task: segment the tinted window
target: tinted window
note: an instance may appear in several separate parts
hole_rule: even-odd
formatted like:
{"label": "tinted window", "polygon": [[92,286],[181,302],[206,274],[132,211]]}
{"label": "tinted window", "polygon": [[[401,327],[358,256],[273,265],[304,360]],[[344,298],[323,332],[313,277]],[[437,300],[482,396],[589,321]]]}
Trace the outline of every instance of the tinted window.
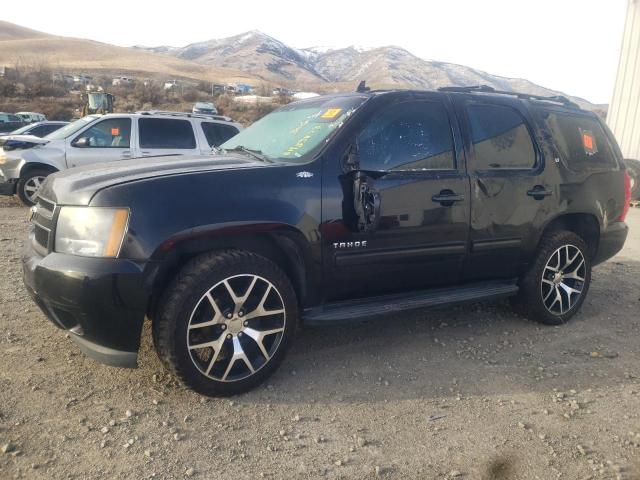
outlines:
{"label": "tinted window", "polygon": [[551,133],[554,141],[564,162],[573,170],[588,170],[606,168],[616,164],[603,129],[597,120],[592,118],[574,115],[554,113],[547,112],[545,122]]}
{"label": "tinted window", "polygon": [[185,120],[171,119],[165,119],[145,118],[139,120],[140,147],[145,148],[168,149],[192,149],[196,148],[196,143],[191,123]]}
{"label": "tinted window", "polygon": [[127,118],[115,118],[113,119],[107,119],[96,123],[75,138],[72,144],[78,143],[81,139],[86,139],[86,147],[95,148],[130,148],[131,119]]}
{"label": "tinted window", "polygon": [[416,101],[414,102],[404,102],[388,107],[368,124],[358,137],[358,144],[361,167],[368,170],[383,171],[414,171],[448,169],[455,168],[452,134],[446,109],[440,102]]}
{"label": "tinted window", "polygon": [[45,135],[45,126],[41,125],[40,125],[30,129],[27,134],[32,135],[36,136],[41,137]]}
{"label": "tinted window", "polygon": [[63,124],[50,124],[46,125],[43,125],[38,128],[42,128],[42,133],[38,135],[40,136],[44,136],[57,130],[63,127],[65,125]]}
{"label": "tinted window", "polygon": [[238,133],[238,129],[233,126],[224,124],[209,122],[202,122],[202,128],[209,146],[217,147],[231,138]]}
{"label": "tinted window", "polygon": [[536,160],[535,151],[531,137],[523,118],[516,110],[510,107],[494,105],[468,105],[467,109],[475,158],[474,169],[480,170],[533,168]]}

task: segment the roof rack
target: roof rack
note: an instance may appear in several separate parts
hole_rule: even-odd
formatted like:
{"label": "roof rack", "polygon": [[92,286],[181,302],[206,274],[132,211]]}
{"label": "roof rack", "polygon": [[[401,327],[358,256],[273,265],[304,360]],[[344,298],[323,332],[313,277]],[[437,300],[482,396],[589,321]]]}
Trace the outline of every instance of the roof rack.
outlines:
{"label": "roof rack", "polygon": [[580,109],[580,106],[563,95],[547,96],[543,96],[518,92],[497,90],[490,86],[486,85],[477,85],[475,86],[456,87],[456,86],[438,88],[439,91],[448,92],[473,93],[487,93],[514,96],[521,99],[544,101],[556,103],[563,105],[569,108]]}
{"label": "roof rack", "polygon": [[146,111],[136,111],[135,114],[146,115],[161,115],[181,117],[185,117],[207,119],[211,119],[228,122],[234,122],[231,118],[226,116],[218,115],[197,114],[186,112],[181,112],[158,110],[150,110]]}

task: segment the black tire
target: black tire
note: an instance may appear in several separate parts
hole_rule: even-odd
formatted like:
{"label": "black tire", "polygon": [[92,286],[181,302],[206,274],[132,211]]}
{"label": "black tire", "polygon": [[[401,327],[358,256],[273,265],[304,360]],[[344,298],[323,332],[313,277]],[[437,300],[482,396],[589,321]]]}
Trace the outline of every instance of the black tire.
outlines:
{"label": "black tire", "polygon": [[16,192],[21,202],[26,206],[32,206],[37,202],[33,200],[32,192],[28,191],[33,185],[34,180],[39,180],[45,178],[53,172],[50,170],[37,168],[28,170],[24,175],[22,175],[17,183]]}
{"label": "black tire", "polygon": [[[299,310],[295,292],[287,276],[271,261],[254,253],[236,250],[226,250],[203,254],[189,261],[182,269],[164,293],[153,322],[153,336],[156,350],[163,363],[187,386],[199,393],[209,396],[229,396],[245,392],[260,384],[276,370],[291,344],[298,324]],[[240,308],[232,300],[228,287],[237,296],[247,295]],[[254,334],[280,329],[281,332],[262,337],[258,344]],[[233,361],[237,343],[249,363],[241,358]],[[221,342],[220,348],[211,346],[200,349],[194,345]],[[271,305],[266,313],[256,314],[264,311],[268,301]],[[192,323],[198,316],[205,321]],[[242,282],[247,282],[246,292]],[[213,324],[203,328],[198,325]],[[234,318],[228,319],[225,312]],[[232,373],[239,378],[231,378]],[[282,306],[273,307],[274,303]],[[247,312],[243,313],[246,304]],[[262,322],[259,326],[254,322]]]}
{"label": "black tire", "polygon": [[[546,234],[540,242],[535,260],[528,270],[521,278],[519,282],[519,292],[517,296],[512,298],[512,303],[517,311],[533,321],[549,325],[559,325],[568,321],[580,308],[588,292],[591,278],[591,261],[588,254],[589,249],[583,239],[571,231],[559,231]],[[578,249],[582,258],[577,257],[574,263],[565,267],[571,270],[575,269],[576,273],[583,281],[572,278],[563,279],[563,273],[567,275],[572,273],[560,271],[559,276],[552,269],[555,265],[555,257],[560,267],[565,263],[565,259],[572,258]],[[568,293],[566,287],[580,289],[580,294]],[[581,259],[585,261],[583,267],[578,267]],[[550,310],[549,305],[552,301],[554,303]],[[561,281],[562,285],[553,283]]]}
{"label": "black tire", "polygon": [[640,161],[633,159],[625,159],[625,164],[630,177],[631,177],[631,200],[640,200]]}

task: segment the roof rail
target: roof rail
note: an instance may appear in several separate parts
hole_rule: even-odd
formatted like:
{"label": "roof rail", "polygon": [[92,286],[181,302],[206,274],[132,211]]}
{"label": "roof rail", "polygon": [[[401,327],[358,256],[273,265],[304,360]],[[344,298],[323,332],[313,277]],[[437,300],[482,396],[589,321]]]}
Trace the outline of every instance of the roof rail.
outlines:
{"label": "roof rail", "polygon": [[552,102],[561,104],[569,108],[580,109],[580,106],[563,95],[545,96],[530,94],[518,92],[497,90],[490,86],[486,85],[477,85],[473,86],[456,87],[458,86],[442,87],[438,88],[439,91],[448,92],[475,93],[487,93],[514,96],[518,98],[523,99]]}
{"label": "roof rail", "polygon": [[207,119],[212,119],[220,121],[233,122],[233,120],[229,117],[218,115],[197,114],[186,112],[165,111],[161,110],[149,110],[145,111],[136,111],[135,114],[146,115],[161,115],[181,117],[185,117]]}

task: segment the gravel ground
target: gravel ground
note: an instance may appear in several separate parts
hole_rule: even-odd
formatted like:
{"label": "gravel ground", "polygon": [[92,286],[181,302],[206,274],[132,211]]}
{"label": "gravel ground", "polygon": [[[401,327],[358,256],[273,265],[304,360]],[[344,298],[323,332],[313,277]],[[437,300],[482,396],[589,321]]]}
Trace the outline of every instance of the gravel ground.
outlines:
{"label": "gravel ground", "polygon": [[235,478],[297,478],[546,479],[639,479],[640,475],[640,209],[631,209],[628,219],[632,229],[625,249],[615,258],[595,269],[591,289],[580,314],[563,327],[546,327],[530,323],[511,312],[506,303],[478,304],[435,312],[408,314],[348,327],[302,331],[287,359],[269,383],[247,394],[230,399],[205,399],[181,387],[164,371],[153,350],[147,325],[138,370],[120,370],[98,364],[84,356],[64,333],[51,325],[27,296],[22,285],[19,259],[27,225],[26,210],[9,198],[0,201],[0,478],[57,479]]}

